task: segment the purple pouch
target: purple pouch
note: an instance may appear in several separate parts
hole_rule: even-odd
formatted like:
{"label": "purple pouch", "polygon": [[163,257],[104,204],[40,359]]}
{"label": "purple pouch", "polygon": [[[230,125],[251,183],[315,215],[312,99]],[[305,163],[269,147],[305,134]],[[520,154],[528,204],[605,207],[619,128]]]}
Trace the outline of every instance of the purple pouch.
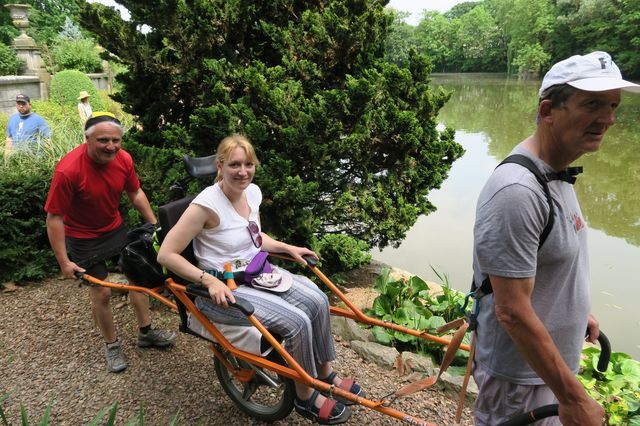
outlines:
{"label": "purple pouch", "polygon": [[273,271],[271,266],[268,260],[268,253],[264,251],[259,251],[250,262],[246,268],[244,274],[243,283],[250,285],[253,279],[257,277],[263,273],[270,273]]}

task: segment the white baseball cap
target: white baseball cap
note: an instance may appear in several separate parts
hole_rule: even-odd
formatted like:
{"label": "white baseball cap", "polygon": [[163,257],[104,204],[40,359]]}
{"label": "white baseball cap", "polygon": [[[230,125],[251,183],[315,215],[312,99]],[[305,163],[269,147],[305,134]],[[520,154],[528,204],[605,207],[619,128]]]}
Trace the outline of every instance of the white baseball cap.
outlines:
{"label": "white baseball cap", "polygon": [[604,91],[616,89],[623,89],[633,92],[640,93],[640,85],[627,81],[623,80],[619,69],[613,61],[608,53],[600,51],[596,51],[585,55],[576,55],[555,64],[551,68],[545,75],[540,88],[539,95],[541,96],[549,87],[560,84],[568,84],[578,89],[586,91]]}

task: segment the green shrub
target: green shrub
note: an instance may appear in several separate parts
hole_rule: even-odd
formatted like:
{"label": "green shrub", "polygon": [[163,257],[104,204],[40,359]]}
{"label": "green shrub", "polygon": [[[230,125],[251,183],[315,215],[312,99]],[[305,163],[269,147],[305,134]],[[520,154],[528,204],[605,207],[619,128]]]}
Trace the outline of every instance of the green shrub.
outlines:
{"label": "green shrub", "polygon": [[[360,241],[350,236],[342,234],[325,234],[319,241],[312,243],[313,248],[320,257],[323,269],[330,271],[349,270],[354,269],[371,261],[369,251],[369,247],[364,241]],[[342,275],[337,275],[337,280],[340,281]]]}
{"label": "green shrub", "polygon": [[51,162],[39,161],[40,156],[29,153],[18,152],[4,159],[0,172],[0,205],[0,242],[0,275],[0,282],[11,281],[21,281],[42,279],[52,275],[57,271],[57,264],[49,246],[43,209],[50,184],[52,173]]}
{"label": "green shrub", "polygon": [[78,102],[77,96],[81,90],[86,90],[91,95],[90,102],[94,111],[103,110],[105,107],[102,100],[98,94],[98,91],[93,84],[88,76],[82,72],[77,70],[65,70],[59,72],[54,75],[51,81],[50,94],[50,99],[56,101],[60,106],[76,107]]}
{"label": "green shrub", "polygon": [[102,72],[102,62],[93,40],[84,38],[78,39],[71,39],[59,37],[52,48],[50,54],[51,61],[53,62],[51,71],[57,72],[65,70],[76,70],[88,73]]}
{"label": "green shrub", "polygon": [[0,75],[18,75],[19,72],[23,65],[23,62],[18,58],[14,49],[0,42]]}

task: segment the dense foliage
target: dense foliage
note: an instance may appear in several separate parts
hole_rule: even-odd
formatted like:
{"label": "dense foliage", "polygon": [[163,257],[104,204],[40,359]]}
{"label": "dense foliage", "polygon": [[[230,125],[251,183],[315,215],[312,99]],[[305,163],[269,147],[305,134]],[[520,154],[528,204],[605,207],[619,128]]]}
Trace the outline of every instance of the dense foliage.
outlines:
{"label": "dense foliage", "polygon": [[94,111],[104,110],[104,105],[101,98],[98,96],[98,92],[88,76],[83,72],[76,70],[65,70],[55,74],[51,80],[50,93],[50,98],[59,104],[71,107],[75,107],[78,102],[77,98],[81,90],[87,91],[90,95],[90,102]]}
{"label": "dense foliage", "polygon": [[552,64],[573,54],[581,54],[596,50],[608,51],[627,77],[640,79],[640,2],[633,0],[484,0],[480,1],[460,3],[444,14],[428,11],[416,28],[403,23],[403,15],[395,15],[394,32],[405,36],[392,38],[395,42],[388,51],[395,53],[389,59],[402,59],[411,48],[428,55],[434,64],[434,70],[439,72],[494,71],[517,73],[521,75],[537,75]]}
{"label": "dense foliage", "polygon": [[16,75],[22,66],[22,61],[19,60],[14,49],[7,45],[0,43],[0,75]]}
{"label": "dense foliage", "polygon": [[[243,0],[231,3],[121,0],[121,4],[131,11],[131,22],[122,21],[116,11],[96,3],[83,6],[81,23],[95,34],[100,44],[126,64],[130,72],[120,78],[124,88],[118,100],[139,117],[142,130],[135,136],[140,144],[164,148],[183,147],[202,155],[212,153],[221,137],[237,132],[246,133],[256,147],[262,164],[255,178],[264,193],[263,221],[268,232],[294,243],[320,246],[329,235],[348,241],[332,246],[353,247],[360,241],[381,247],[400,242],[419,215],[431,212],[435,208],[427,199],[430,190],[441,185],[453,161],[463,153],[449,129],[439,134],[435,117],[449,96],[429,88],[430,65],[424,56],[410,55],[402,68],[384,61],[384,47],[391,19],[380,2],[341,0],[255,2]],[[143,23],[151,28],[146,34],[137,30]]]}
{"label": "dense foliage", "polygon": [[583,351],[583,355],[580,365],[580,373],[578,378],[589,394],[593,398],[605,408],[609,425],[626,425],[635,426],[640,425],[640,363],[624,353],[618,352],[612,352],[607,372],[601,373],[596,370],[599,358],[599,350],[595,348],[588,348]]}

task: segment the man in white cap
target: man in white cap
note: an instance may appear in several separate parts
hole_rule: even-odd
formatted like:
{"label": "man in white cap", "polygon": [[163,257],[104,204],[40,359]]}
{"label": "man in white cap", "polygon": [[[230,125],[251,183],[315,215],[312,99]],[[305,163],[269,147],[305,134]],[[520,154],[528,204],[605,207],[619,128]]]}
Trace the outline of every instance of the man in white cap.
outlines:
{"label": "man in white cap", "polygon": [[[619,69],[606,52],[595,52],[582,56],[576,55],[555,64],[544,77],[539,93],[537,128],[533,134],[518,144],[511,153],[527,157],[538,170],[549,189],[551,201],[533,172],[519,164],[504,164],[496,168],[478,198],[474,231],[474,283],[489,283],[493,292],[475,300],[478,306],[477,342],[473,375],[480,390],[474,408],[475,425],[497,425],[516,415],[547,404],[559,403],[559,415],[535,424],[556,425],[602,425],[604,413],[602,407],[588,395],[576,377],[582,347],[585,339],[593,343],[599,335],[599,324],[590,312],[589,272],[586,241],[586,226],[572,184],[575,180],[567,167],[584,154],[599,150],[606,132],[615,122],[615,111],[619,104],[621,89],[640,93],[640,86],[622,79]],[[545,228],[550,219],[550,211],[554,221],[544,239]]]}

